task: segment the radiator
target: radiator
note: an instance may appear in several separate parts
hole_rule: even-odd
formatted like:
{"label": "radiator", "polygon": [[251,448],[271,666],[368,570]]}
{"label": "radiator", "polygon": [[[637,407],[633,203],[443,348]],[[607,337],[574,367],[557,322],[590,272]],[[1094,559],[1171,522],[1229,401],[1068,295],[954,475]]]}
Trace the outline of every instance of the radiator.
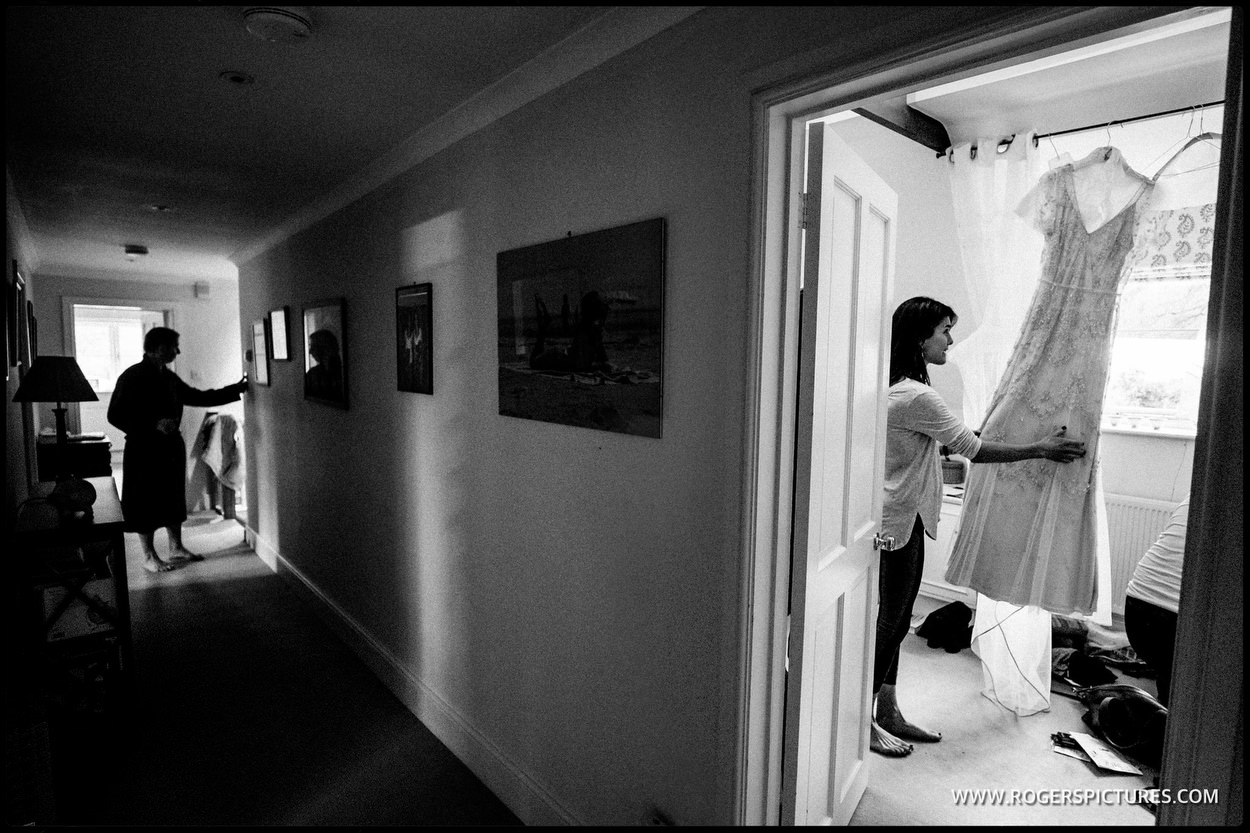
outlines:
{"label": "radiator", "polygon": [[1153,544],[1168,522],[1176,504],[1172,502],[1109,494],[1105,494],[1111,557],[1112,607],[1114,613],[1123,615],[1125,591],[1136,565],[1149,547]]}

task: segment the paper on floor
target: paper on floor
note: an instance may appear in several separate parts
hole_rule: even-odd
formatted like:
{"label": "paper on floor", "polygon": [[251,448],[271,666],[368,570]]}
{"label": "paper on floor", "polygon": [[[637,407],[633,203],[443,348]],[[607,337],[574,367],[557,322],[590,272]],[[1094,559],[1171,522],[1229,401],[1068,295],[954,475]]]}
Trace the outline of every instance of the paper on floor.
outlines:
{"label": "paper on floor", "polygon": [[1141,770],[1122,756],[1119,752],[1097,737],[1081,733],[1069,733],[1072,738],[1080,745],[1082,749],[1099,768],[1115,772],[1130,774],[1142,774]]}

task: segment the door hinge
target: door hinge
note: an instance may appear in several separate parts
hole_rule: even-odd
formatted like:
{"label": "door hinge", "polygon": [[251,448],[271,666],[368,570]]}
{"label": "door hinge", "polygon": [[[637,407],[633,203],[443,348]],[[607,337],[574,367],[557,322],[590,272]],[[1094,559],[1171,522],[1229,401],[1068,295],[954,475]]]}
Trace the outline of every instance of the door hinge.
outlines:
{"label": "door hinge", "polygon": [[800,223],[802,229],[808,229],[808,194],[804,192],[799,193],[800,207]]}

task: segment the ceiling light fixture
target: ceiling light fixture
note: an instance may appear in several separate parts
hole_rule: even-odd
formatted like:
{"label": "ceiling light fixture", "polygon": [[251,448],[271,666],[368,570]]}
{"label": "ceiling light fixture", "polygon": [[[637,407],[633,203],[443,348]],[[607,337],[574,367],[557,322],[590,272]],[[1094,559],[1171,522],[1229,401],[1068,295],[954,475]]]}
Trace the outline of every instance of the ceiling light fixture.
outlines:
{"label": "ceiling light fixture", "polygon": [[247,86],[253,84],[255,80],[254,76],[244,72],[229,70],[219,73],[219,79],[240,87]]}
{"label": "ceiling light fixture", "polygon": [[307,7],[285,6],[248,7],[243,13],[246,28],[248,32],[265,41],[281,43],[298,43],[308,39],[311,34],[311,21]]}
{"label": "ceiling light fixture", "polygon": [[125,244],[124,249],[127,260],[134,261],[139,257],[148,255],[149,251],[146,246],[135,244]]}

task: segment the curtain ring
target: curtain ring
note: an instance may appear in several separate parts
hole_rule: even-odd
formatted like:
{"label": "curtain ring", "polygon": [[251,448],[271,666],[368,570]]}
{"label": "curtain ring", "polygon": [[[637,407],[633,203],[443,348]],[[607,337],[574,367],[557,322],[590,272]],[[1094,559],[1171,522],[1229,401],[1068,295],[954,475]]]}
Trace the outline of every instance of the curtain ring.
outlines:
{"label": "curtain ring", "polygon": [[978,150],[977,145],[970,145],[970,159],[974,160],[976,159]]}

